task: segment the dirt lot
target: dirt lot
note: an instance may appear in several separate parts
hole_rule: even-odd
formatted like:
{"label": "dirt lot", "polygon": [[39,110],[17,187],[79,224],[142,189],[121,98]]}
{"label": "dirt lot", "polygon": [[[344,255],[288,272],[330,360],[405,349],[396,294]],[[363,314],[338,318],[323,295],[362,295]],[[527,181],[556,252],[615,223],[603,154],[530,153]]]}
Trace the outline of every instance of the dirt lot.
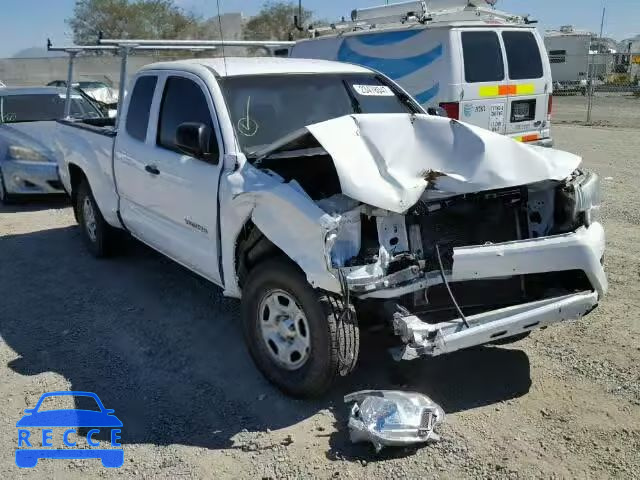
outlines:
{"label": "dirt lot", "polygon": [[[294,401],[281,395],[256,372],[244,348],[239,327],[237,302],[222,297],[218,289],[133,241],[122,256],[106,261],[93,260],[83,249],[70,209],[63,203],[33,203],[0,209],[0,478],[85,478],[91,477],[196,478],[307,478],[317,477],[446,478],[640,478],[640,200],[638,196],[638,156],[640,152],[640,131],[562,126],[554,128],[558,146],[584,155],[586,165],[602,175],[605,204],[603,214],[608,236],[607,265],[611,291],[598,309],[582,321],[549,328],[511,346],[482,348],[436,359],[395,364],[386,353],[378,336],[368,331],[363,334],[361,363],[353,375],[341,381],[330,395],[313,402]],[[15,423],[44,391],[77,390],[96,392],[123,422],[124,467],[106,471],[97,460],[42,460],[34,470],[19,470],[14,463],[17,435]],[[340,400],[345,393],[363,388],[398,388],[424,392],[440,403],[447,413],[440,443],[418,449],[385,450],[377,457],[368,445],[350,445],[345,423],[347,410]]]}
{"label": "dirt lot", "polygon": [[[627,93],[615,93],[597,92],[593,99],[592,116],[592,124],[599,126],[631,128],[640,128],[640,96]],[[588,100],[586,96],[579,95],[556,95],[554,98],[553,119],[555,123],[584,124],[587,118]]]}

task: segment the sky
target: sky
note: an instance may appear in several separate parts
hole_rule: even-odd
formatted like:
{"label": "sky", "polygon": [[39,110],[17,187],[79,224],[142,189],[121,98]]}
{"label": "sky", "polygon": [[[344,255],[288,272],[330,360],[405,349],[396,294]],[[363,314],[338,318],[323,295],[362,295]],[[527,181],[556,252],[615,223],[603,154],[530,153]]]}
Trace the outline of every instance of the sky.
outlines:
{"label": "sky", "polygon": [[[579,28],[599,32],[603,5],[607,8],[604,34],[619,40],[640,34],[640,0],[499,0],[497,6],[501,10],[521,14],[529,14],[540,21],[539,29],[557,28],[561,25],[571,24]],[[72,44],[72,38],[65,22],[72,14],[75,0],[0,0],[0,15],[3,27],[0,33],[0,58],[12,57],[16,52],[27,48],[44,46],[47,38],[51,38],[55,44]],[[337,20],[342,16],[349,18],[350,11],[355,8],[384,4],[384,0],[303,0],[303,6],[315,12],[317,17],[329,20]],[[247,16],[257,13],[265,0],[220,0],[222,12],[241,12]],[[175,0],[179,5],[206,17],[215,15],[217,11],[216,0]]]}

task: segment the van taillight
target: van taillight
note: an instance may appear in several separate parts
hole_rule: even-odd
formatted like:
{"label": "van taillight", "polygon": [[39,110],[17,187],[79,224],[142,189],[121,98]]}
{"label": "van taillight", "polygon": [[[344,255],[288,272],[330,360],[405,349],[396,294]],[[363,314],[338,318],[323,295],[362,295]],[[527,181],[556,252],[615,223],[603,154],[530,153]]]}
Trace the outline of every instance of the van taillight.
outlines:
{"label": "van taillight", "polygon": [[459,119],[459,103],[457,102],[442,102],[444,103],[440,103],[440,107],[444,109],[446,112],[448,117],[454,119]]}
{"label": "van taillight", "polygon": [[548,121],[550,121],[552,116],[553,104],[553,95],[551,94],[549,94],[548,101],[548,106],[547,115]]}

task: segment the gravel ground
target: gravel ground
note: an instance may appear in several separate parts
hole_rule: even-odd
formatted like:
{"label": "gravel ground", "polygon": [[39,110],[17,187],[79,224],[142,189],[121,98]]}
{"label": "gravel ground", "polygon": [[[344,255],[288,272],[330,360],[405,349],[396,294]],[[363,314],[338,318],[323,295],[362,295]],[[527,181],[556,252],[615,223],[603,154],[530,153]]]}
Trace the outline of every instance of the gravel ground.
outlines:
{"label": "gravel ground", "polygon": [[[640,97],[632,94],[598,92],[594,97],[592,111],[592,124],[598,126],[633,128],[640,128]],[[585,124],[587,117],[588,101],[587,97],[580,95],[554,95],[553,119],[554,123]]]}
{"label": "gravel ground", "polygon": [[[587,166],[602,174],[605,204],[602,212],[608,233],[607,268],[612,289],[599,308],[584,320],[550,328],[508,347],[486,347],[431,360],[397,364],[388,357],[378,336],[364,332],[361,363],[353,375],[340,381],[328,396],[312,402],[295,401],[281,395],[256,372],[244,348],[238,323],[238,303],[222,297],[219,290],[146,248],[132,242],[121,257],[105,261],[94,260],[84,250],[70,210],[64,203],[29,203],[0,210],[0,477],[61,478],[115,477],[170,478],[431,478],[640,478],[640,253],[640,208],[637,167],[640,138],[637,130],[605,129],[563,125],[554,129],[558,147],[583,154]],[[32,408],[43,391],[76,390],[96,392],[124,423],[122,438],[126,464],[118,470],[103,469],[98,460],[41,460],[34,470],[19,470],[14,463],[17,434],[15,424],[25,408]],[[376,456],[368,445],[350,445],[345,423],[347,411],[340,399],[344,394],[362,388],[399,388],[427,393],[447,411],[441,442],[418,449],[389,449]]]}

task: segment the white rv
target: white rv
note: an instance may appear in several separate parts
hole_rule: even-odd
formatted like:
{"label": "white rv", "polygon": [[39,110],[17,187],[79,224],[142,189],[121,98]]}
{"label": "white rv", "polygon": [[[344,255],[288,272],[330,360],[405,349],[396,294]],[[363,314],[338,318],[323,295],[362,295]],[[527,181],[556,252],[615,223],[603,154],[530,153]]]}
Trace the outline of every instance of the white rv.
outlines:
{"label": "white rv", "polygon": [[375,69],[398,83],[425,108],[443,107],[448,116],[512,137],[517,140],[551,147],[550,128],[552,104],[552,90],[551,69],[542,39],[531,21],[526,17],[515,16],[492,9],[495,0],[433,0],[428,2],[414,1],[352,11],[351,21],[311,31],[311,38],[297,42],[290,51],[291,57],[327,59],[358,64]]}

